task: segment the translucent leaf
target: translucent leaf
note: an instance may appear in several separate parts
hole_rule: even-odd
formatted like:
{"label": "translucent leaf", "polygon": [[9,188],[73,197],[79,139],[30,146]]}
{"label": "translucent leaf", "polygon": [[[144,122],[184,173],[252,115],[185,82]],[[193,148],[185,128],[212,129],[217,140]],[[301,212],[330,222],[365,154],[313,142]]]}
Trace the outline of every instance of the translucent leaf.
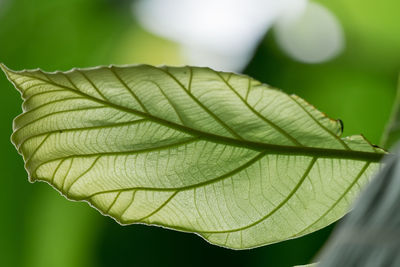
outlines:
{"label": "translucent leaf", "polygon": [[335,230],[322,253],[319,266],[328,267],[342,266],[344,267],[359,266],[368,267],[383,266],[388,267],[400,266],[400,241],[398,237],[400,230],[400,147],[396,146],[395,153],[386,158],[384,168],[379,172],[375,176],[356,202],[352,211]]}
{"label": "translucent leaf", "polygon": [[341,122],[329,118],[299,97],[281,92],[246,76],[229,73],[217,72],[207,68],[181,67],[177,68],[140,65],[123,67],[114,66],[49,73],[38,70],[16,72],[3,67],[9,79],[22,94],[24,113],[15,119],[12,141],[24,158],[30,181],[47,181],[69,199],[88,201],[102,213],[112,217],[122,224],[145,223],[198,234],[213,244],[236,249],[250,248],[301,236],[322,228],[342,217],[362,186],[376,169],[384,151],[372,145],[361,136],[341,138]]}

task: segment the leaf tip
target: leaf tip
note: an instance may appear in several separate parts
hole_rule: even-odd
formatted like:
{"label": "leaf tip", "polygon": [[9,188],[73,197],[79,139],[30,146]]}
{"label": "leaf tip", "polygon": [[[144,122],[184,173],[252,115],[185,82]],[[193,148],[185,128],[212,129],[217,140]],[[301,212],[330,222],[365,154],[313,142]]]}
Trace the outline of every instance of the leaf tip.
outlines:
{"label": "leaf tip", "polygon": [[0,62],[0,68],[4,73],[9,81],[13,83],[12,81],[11,74],[15,73],[16,72],[7,67],[4,63]]}
{"label": "leaf tip", "polygon": [[6,77],[15,88],[21,95],[23,94],[23,90],[16,82],[16,78],[17,78],[24,75],[24,72],[26,72],[26,70],[18,71],[13,70],[8,67],[3,63],[0,63],[0,67],[3,72],[5,73]]}
{"label": "leaf tip", "polygon": [[7,76],[7,74],[10,70],[4,63],[0,62],[0,68]]}

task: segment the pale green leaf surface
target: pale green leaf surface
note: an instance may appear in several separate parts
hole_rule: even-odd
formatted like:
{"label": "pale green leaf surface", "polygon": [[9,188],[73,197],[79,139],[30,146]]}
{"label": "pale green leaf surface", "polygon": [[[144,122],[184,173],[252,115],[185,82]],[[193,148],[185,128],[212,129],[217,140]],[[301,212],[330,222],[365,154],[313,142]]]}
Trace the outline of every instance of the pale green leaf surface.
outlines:
{"label": "pale green leaf surface", "polygon": [[347,212],[349,205],[377,167],[380,159],[385,152],[369,143],[361,136],[341,138],[341,123],[327,117],[299,97],[281,92],[246,76],[212,71],[206,68],[184,67],[175,68],[140,65],[121,67],[111,66],[49,73],[38,70],[17,72],[3,68],[9,78],[22,94],[24,112],[15,119],[12,140],[23,157],[31,181],[40,180],[50,183],[69,199],[86,200],[103,213],[109,215],[122,224],[141,223],[158,225],[179,230],[197,233],[213,244],[238,249],[251,248],[300,236],[317,230],[337,220]]}

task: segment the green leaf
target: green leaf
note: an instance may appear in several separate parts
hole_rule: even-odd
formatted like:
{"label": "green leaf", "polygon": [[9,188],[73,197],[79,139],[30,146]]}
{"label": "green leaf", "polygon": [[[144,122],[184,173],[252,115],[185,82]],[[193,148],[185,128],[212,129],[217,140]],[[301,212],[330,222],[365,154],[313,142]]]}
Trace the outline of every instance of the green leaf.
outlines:
{"label": "green leaf", "polygon": [[12,141],[24,158],[30,181],[46,181],[71,200],[87,200],[102,213],[110,216],[122,224],[146,223],[198,234],[213,244],[236,249],[244,249],[272,243],[304,235],[324,227],[342,217],[362,186],[376,169],[384,151],[372,145],[361,136],[339,138],[342,131],[341,122],[330,119],[299,97],[281,92],[246,76],[213,71],[207,68],[185,67],[174,68],[141,65],[122,67],[113,66],[49,73],[38,70],[16,72],[3,67],[9,79],[22,94],[24,113],[15,119]]}
{"label": "green leaf", "polygon": [[303,265],[293,266],[296,267],[317,267],[318,263],[313,263],[309,264]]}
{"label": "green leaf", "polygon": [[400,241],[398,237],[400,228],[400,147],[396,145],[396,148],[391,155],[384,160],[384,166],[374,177],[357,200],[351,213],[334,229],[333,233],[318,257],[320,261],[319,266],[324,267],[329,267],[378,266],[393,267],[400,266]]}

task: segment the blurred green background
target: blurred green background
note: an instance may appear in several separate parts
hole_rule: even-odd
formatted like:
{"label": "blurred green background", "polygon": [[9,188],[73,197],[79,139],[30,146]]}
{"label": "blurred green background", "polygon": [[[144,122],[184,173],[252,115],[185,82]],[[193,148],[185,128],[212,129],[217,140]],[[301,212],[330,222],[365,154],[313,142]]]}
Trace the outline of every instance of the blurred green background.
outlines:
{"label": "blurred green background", "polygon": [[[289,266],[308,263],[319,250],[329,235],[332,226],[305,237],[251,250],[234,251],[212,246],[197,236],[143,225],[121,226],[108,217],[104,217],[85,203],[68,201],[45,183],[29,184],[22,160],[10,142],[12,119],[21,112],[21,98],[4,76],[0,74],[1,102],[1,125],[0,142],[1,148],[0,207],[1,211],[0,230],[0,266],[52,267],[111,266],[261,266]],[[318,1],[336,16],[343,28],[346,42],[343,52],[333,60],[318,64],[306,64],[297,62],[283,53],[276,41],[274,30],[268,32],[243,72],[261,81],[302,97],[332,117],[344,120],[344,135],[363,133],[372,143],[378,143],[388,117],[394,97],[400,63],[400,2],[396,0],[368,1],[361,0]],[[39,68],[50,71],[110,64],[128,64],[139,63],[179,65],[185,62],[180,53],[178,45],[147,32],[132,14],[130,0],[0,0],[0,60],[12,69]]]}

